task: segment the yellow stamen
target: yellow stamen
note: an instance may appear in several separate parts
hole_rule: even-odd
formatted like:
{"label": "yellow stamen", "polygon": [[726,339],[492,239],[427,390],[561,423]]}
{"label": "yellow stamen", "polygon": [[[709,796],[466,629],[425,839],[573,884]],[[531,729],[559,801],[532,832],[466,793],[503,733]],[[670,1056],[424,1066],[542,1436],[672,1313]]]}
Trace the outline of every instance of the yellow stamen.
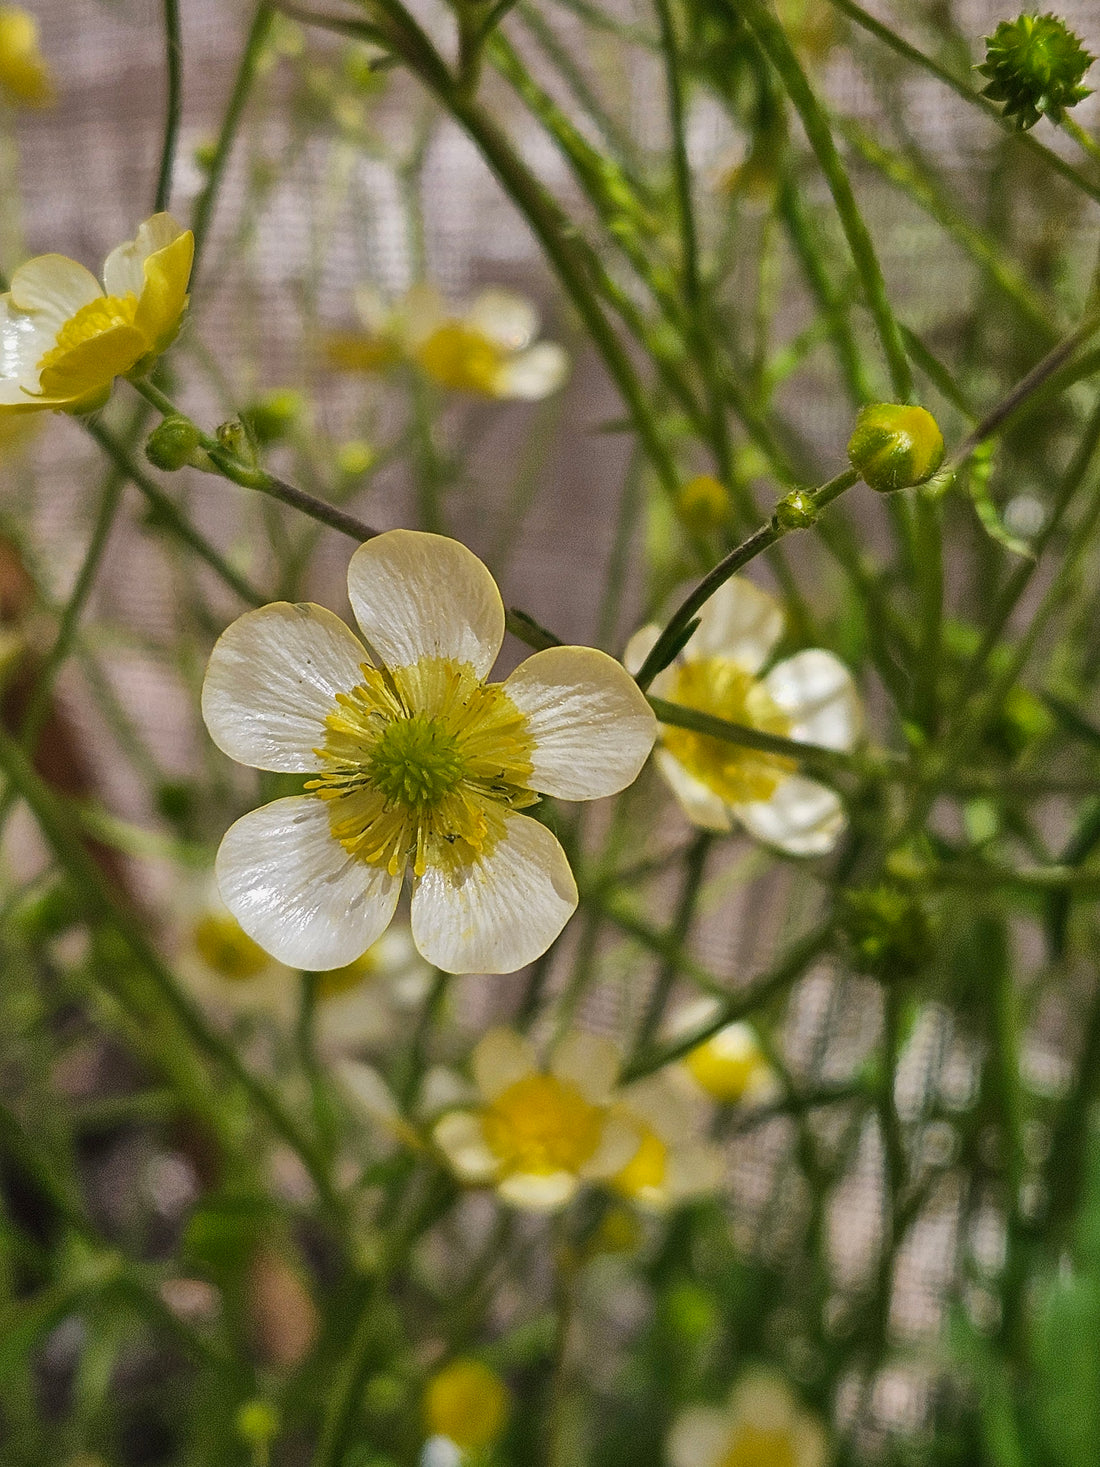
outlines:
{"label": "yellow stamen", "polygon": [[436,329],[416,350],[416,359],[425,372],[444,387],[476,393],[492,397],[497,395],[497,386],[504,357],[500,349],[479,331],[472,330],[460,321],[449,321]]}
{"label": "yellow stamen", "polygon": [[668,1162],[668,1148],[650,1127],[641,1127],[641,1143],[633,1158],[612,1180],[613,1186],[626,1196],[643,1200],[661,1192],[665,1185]]}
{"label": "yellow stamen", "polygon": [[[783,778],[796,768],[795,760],[744,748],[713,737],[678,728],[665,727],[661,735],[666,748],[687,771],[729,805],[769,799]],[[787,735],[792,721],[777,707],[763,683],[730,658],[712,657],[688,661],[677,669],[669,700],[690,708],[769,733]]]}
{"label": "yellow stamen", "polygon": [[593,1156],[602,1138],[603,1110],[589,1103],[573,1083],[535,1072],[508,1086],[482,1113],[482,1129],[487,1143],[499,1160],[503,1176],[518,1173],[546,1175],[561,1171],[576,1173]]}
{"label": "yellow stamen", "polygon": [[100,297],[84,305],[64,323],[56,338],[56,344],[38,361],[39,374],[61,365],[65,356],[75,348],[118,326],[133,326],[138,303],[136,295],[129,293],[123,297]]}
{"label": "yellow stamen", "polygon": [[481,684],[471,665],[440,658],[422,658],[418,663],[391,671],[362,665],[363,682],[350,692],[337,694],[337,706],[327,719],[325,744],[316,751],[327,767],[306,787],[328,802],[331,830],[350,855],[399,876],[410,860],[418,877],[430,866],[456,871],[489,854],[503,835],[505,812],[534,804],[539,797],[527,788],[533,747],[526,720],[499,684]]}

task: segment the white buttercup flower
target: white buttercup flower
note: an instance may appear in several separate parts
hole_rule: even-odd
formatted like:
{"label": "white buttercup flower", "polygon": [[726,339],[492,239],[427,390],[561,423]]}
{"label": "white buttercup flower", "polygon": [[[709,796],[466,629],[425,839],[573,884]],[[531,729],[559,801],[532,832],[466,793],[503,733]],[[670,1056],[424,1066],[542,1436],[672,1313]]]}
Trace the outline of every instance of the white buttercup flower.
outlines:
{"label": "white buttercup flower", "polygon": [[[687,1052],[677,1067],[690,1083],[712,1098],[726,1104],[754,1105],[776,1099],[782,1093],[777,1076],[752,1025],[744,1021],[735,1021],[726,1024]],[[671,1041],[680,1040],[707,1027],[715,1018],[721,1006],[716,996],[702,996],[679,1008],[665,1027],[665,1037]]]}
{"label": "white buttercup flower", "polygon": [[[776,600],[744,578],[735,577],[723,584],[701,610],[699,624],[676,660],[653,680],[652,693],[671,702],[765,732],[837,750],[851,750],[862,729],[862,706],[851,674],[833,653],[819,649],[802,650],[760,675],[783,631],[783,613]],[[825,786],[798,773],[794,759],[752,749],[678,727],[663,726],[656,761],[689,821],[703,828],[727,833],[738,822],[756,837],[793,855],[819,855],[833,849],[846,819],[838,796]],[[628,667],[638,667],[656,641],[659,629],[651,625],[634,634],[624,659]]]}
{"label": "white buttercup flower", "polygon": [[769,1371],[755,1370],[746,1374],[736,1385],[725,1407],[691,1407],[675,1421],[668,1441],[668,1457],[671,1467],[826,1467],[830,1454],[826,1432],[817,1418],[803,1408],[783,1378]]}
{"label": "white buttercup flower", "polygon": [[540,321],[536,308],[528,299],[498,287],[484,290],[464,308],[450,309],[434,287],[423,283],[413,287],[390,309],[370,289],[357,292],[356,303],[363,330],[333,335],[329,342],[329,355],[336,364],[352,370],[379,371],[406,359],[443,387],[497,399],[540,400],[562,387],[570,369],[567,354],[558,343],[536,341]]}
{"label": "white buttercup flower", "polygon": [[662,1211],[719,1189],[724,1171],[724,1159],[719,1148],[704,1137],[705,1109],[699,1105],[675,1066],[628,1086],[623,1092],[618,1114],[637,1130],[639,1147],[627,1165],[610,1179],[612,1188],[647,1211]]}
{"label": "white buttercup flower", "polygon": [[545,795],[588,800],[618,792],[635,778],[653,745],[657,722],[634,681],[615,660],[589,647],[554,647],[529,656],[503,684],[485,681],[504,639],[505,613],[497,587],[485,566],[463,545],[441,536],[395,529],[360,546],[348,566],[349,597],[369,649],[336,616],[317,605],[278,603],[245,614],[227,629],[212,652],[203,690],[203,715],[218,747],[240,762],[270,770],[313,774],[304,794],[281,799],[241,817],[224,837],[215,865],[222,896],[247,933],[282,962],[320,971],[350,963],[379,938],[393,916],[407,868],[412,875],[412,938],[425,960],[446,972],[511,972],[534,960],[552,944],[578,903],[565,852],[545,825],[518,812]]}
{"label": "white buttercup flower", "polygon": [[481,1101],[476,1107],[449,1112],[437,1122],[432,1137],[461,1181],[469,1185],[494,1185],[505,1202],[534,1211],[551,1211],[566,1205],[585,1181],[608,1179],[623,1169],[640,1146],[638,1130],[613,1105],[621,1057],[612,1042],[599,1036],[572,1032],[557,1046],[547,1067],[543,1067],[530,1040],[508,1029],[494,1029],[482,1038],[472,1056],[472,1071]]}

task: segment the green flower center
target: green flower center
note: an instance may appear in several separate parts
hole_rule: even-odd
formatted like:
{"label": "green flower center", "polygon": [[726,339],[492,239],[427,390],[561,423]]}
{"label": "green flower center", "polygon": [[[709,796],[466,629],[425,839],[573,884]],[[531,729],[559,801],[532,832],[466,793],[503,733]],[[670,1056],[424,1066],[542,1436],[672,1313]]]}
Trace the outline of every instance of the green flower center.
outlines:
{"label": "green flower center", "polygon": [[337,706],[326,720],[326,742],[316,752],[325,764],[320,777],[305,786],[329,803],[330,829],[350,855],[399,875],[410,860],[418,877],[430,866],[455,872],[490,854],[504,834],[506,812],[536,803],[538,796],[527,787],[533,746],[526,719],[499,684],[482,684],[469,664],[428,657],[408,667],[391,670],[362,666],[364,681],[349,692],[337,695]]}

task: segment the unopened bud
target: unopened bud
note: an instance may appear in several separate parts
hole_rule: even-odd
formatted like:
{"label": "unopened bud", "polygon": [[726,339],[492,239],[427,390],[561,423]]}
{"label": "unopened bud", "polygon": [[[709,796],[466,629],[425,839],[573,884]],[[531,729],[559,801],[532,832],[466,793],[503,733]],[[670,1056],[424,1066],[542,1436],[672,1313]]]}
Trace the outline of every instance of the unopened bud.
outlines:
{"label": "unopened bud", "polygon": [[817,521],[818,511],[812,494],[804,490],[793,490],[776,503],[773,517],[775,525],[781,530],[795,530],[809,528]]}
{"label": "unopened bud", "polygon": [[933,948],[932,930],[927,914],[915,897],[897,887],[886,884],[846,893],[839,908],[840,925],[857,970],[870,976],[888,980],[908,978],[919,972],[931,959]]}
{"label": "unopened bud", "polygon": [[731,504],[729,492],[717,479],[710,475],[704,474],[695,477],[683,485],[677,494],[677,509],[680,517],[689,530],[699,534],[710,534],[725,524],[729,519]]}
{"label": "unopened bud", "polygon": [[231,419],[219,425],[216,429],[216,437],[220,446],[228,453],[234,457],[240,459],[250,458],[247,434],[243,425],[239,419]]}
{"label": "unopened bud", "polygon": [[1080,83],[1094,59],[1064,21],[1053,15],[1022,14],[1013,20],[999,23],[993,35],[986,38],[986,60],[976,68],[988,81],[981,95],[1003,104],[1003,115],[1023,131],[1035,125],[1043,114],[1058,123],[1066,110],[1091,93]]}
{"label": "unopened bud", "polygon": [[859,414],[855,430],[848,444],[848,453],[851,464],[871,488],[882,493],[921,485],[934,475],[941,465],[944,454],[944,441],[936,421],[928,411],[918,406],[879,403],[865,406]]}
{"label": "unopened bud", "polygon": [[237,1434],[247,1445],[266,1447],[278,1433],[280,1426],[279,1414],[273,1404],[261,1399],[253,1399],[241,1405],[237,1412],[235,1423]]}
{"label": "unopened bud", "polygon": [[167,472],[174,472],[194,462],[200,450],[200,436],[198,428],[189,419],[182,417],[166,417],[150,434],[145,445],[146,458],[157,468]]}
{"label": "unopened bud", "polygon": [[263,395],[241,413],[257,443],[264,445],[283,440],[301,416],[303,409],[303,400],[300,393],[291,389],[279,389]]}

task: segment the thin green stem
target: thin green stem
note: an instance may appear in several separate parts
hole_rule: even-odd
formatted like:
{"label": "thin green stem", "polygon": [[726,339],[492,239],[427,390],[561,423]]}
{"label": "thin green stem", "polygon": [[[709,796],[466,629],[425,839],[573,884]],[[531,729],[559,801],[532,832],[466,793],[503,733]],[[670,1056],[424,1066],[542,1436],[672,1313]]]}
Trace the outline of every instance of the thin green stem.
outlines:
{"label": "thin green stem", "polygon": [[167,209],[171,193],[172,179],[182,113],[182,40],[180,20],[179,0],[163,0],[166,55],[166,113],[164,134],[153,210],[156,214]]}

